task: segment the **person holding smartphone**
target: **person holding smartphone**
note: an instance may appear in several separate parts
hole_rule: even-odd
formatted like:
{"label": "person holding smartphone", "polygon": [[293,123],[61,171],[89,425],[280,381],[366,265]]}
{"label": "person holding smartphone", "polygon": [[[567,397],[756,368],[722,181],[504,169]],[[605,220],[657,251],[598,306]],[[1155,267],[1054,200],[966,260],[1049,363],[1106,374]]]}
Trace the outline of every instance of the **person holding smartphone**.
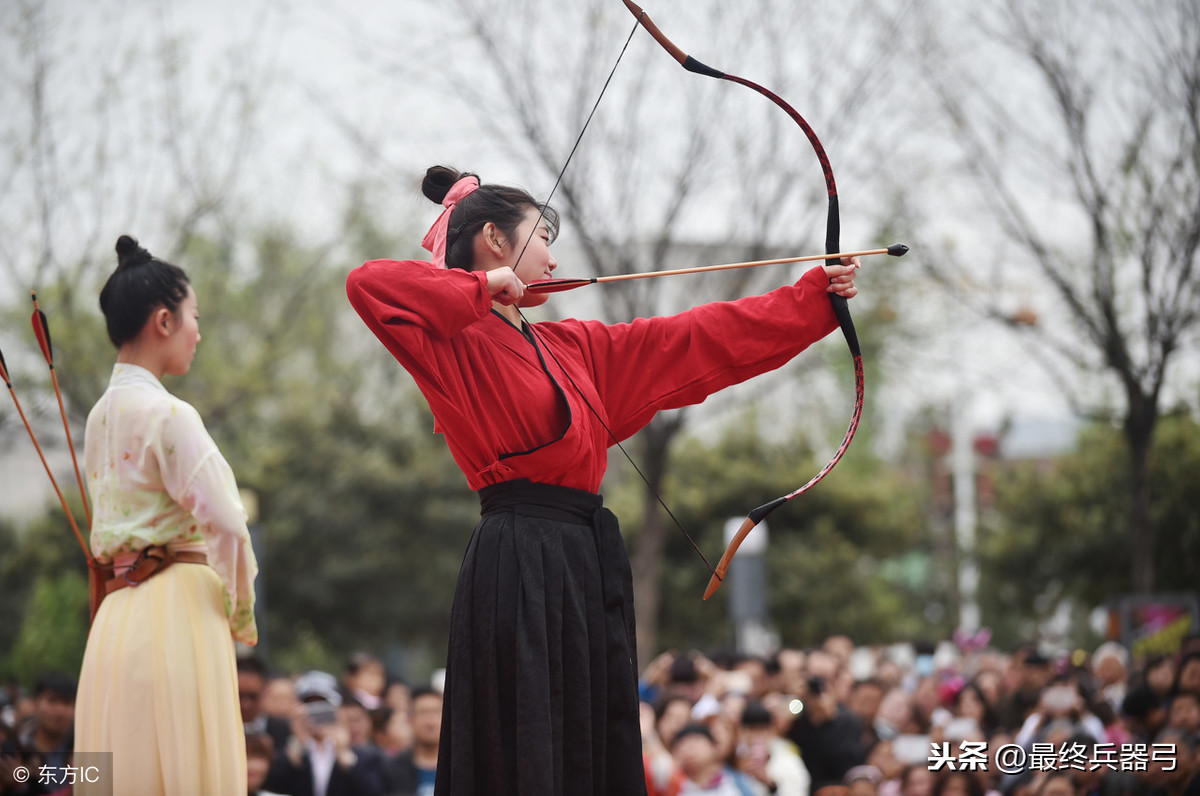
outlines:
{"label": "person holding smartphone", "polygon": [[269,790],[301,796],[381,796],[383,790],[375,758],[364,758],[351,746],[349,729],[338,721],[338,708],[343,701],[335,676],[314,670],[297,679],[295,688],[298,702],[292,724],[292,736],[283,753],[276,756],[264,786]]}
{"label": "person holding smartphone", "polygon": [[1015,737],[1015,743],[1028,749],[1034,741],[1038,741],[1043,730],[1058,719],[1069,721],[1076,729],[1089,735],[1098,743],[1105,741],[1106,733],[1103,722],[1092,713],[1076,681],[1069,675],[1056,675],[1041,692],[1037,708],[1025,721]]}

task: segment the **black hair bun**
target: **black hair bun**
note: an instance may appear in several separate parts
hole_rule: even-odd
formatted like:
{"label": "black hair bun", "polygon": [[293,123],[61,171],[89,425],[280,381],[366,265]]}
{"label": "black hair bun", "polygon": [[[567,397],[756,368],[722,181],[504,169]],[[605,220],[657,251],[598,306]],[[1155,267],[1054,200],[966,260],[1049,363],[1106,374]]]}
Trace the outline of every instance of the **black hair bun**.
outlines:
{"label": "black hair bun", "polygon": [[440,165],[429,167],[422,182],[422,192],[427,198],[436,203],[441,204],[445,197],[453,187],[461,178],[469,176],[478,176],[470,172],[461,173],[454,168]]}
{"label": "black hair bun", "polygon": [[148,251],[141,247],[135,239],[127,235],[121,235],[118,239],[115,248],[118,255],[118,270],[151,261],[152,257]]}

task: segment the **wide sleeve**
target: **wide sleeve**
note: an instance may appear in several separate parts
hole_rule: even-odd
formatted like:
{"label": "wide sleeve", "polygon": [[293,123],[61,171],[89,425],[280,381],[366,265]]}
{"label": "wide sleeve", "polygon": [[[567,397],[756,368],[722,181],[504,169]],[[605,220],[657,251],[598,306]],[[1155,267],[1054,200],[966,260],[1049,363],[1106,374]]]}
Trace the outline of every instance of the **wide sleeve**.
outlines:
{"label": "wide sleeve", "polygon": [[443,376],[438,355],[434,350],[438,341],[446,341],[487,315],[492,308],[492,298],[486,287],[487,272],[468,272],[461,269],[440,269],[421,261],[376,260],[367,262],[349,272],[346,286],[348,299],[365,323],[392,354],[412,375],[429,387],[441,389]]}
{"label": "wide sleeve", "polygon": [[247,526],[247,516],[239,495],[233,472],[205,428],[194,408],[184,402],[172,402],[160,425],[155,447],[163,485],[171,498],[192,515],[207,544],[209,565],[216,571],[224,587],[225,609],[234,639],[250,645],[257,643],[257,629],[254,614],[254,582],[258,569]]}
{"label": "wide sleeve", "polygon": [[702,305],[673,316],[637,319],[631,323],[607,325],[596,322],[566,322],[557,326],[573,336],[591,365],[597,386],[619,440],[639,431],[658,411],[700,403],[716,391],[778,368],[838,327],[827,289],[828,281],[823,269],[816,266],[795,283],[760,296]]}

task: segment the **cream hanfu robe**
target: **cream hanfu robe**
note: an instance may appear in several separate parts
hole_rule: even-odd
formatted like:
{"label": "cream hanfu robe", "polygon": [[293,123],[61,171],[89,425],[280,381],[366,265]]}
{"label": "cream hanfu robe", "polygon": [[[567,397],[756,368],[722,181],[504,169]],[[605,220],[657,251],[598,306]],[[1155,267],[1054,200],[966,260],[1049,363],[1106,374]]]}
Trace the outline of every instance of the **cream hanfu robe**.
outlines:
{"label": "cream hanfu robe", "polygon": [[[244,733],[238,698],[234,640],[256,644],[253,583],[258,570],[234,476],[193,406],[170,394],[152,373],[136,365],[117,363],[108,388],[89,415],[86,428],[85,465],[94,516],[89,545],[97,559],[122,563],[150,544],[207,553],[208,564],[177,563],[140,584],[110,593],[100,606],[89,632],[76,701],[75,753],[111,752],[115,794],[245,794],[247,783]],[[90,792],[77,784],[77,795]]]}

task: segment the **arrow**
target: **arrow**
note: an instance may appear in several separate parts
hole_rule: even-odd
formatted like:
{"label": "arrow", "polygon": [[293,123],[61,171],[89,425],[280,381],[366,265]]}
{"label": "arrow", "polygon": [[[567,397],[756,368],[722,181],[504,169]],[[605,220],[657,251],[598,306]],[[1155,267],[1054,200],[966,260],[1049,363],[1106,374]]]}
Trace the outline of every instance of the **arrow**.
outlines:
{"label": "arrow", "polygon": [[94,566],[95,562],[64,496],[53,474],[42,449],[20,403],[12,384],[2,352],[0,350],[0,377],[5,383],[48,476],[71,526],[84,552],[90,566]]}
{"label": "arrow", "polygon": [[592,284],[658,277],[755,267],[767,265],[829,260],[834,260],[847,257],[859,257],[885,254],[896,257],[904,256],[909,250],[906,245],[897,243],[885,248],[846,252],[713,265],[707,266],[605,276],[589,278],[571,278],[540,280],[529,283],[526,287],[527,292],[540,293],[550,293],[563,292]]}
{"label": "arrow", "polygon": [[78,485],[83,502],[85,514],[89,527],[91,523],[91,515],[84,481],[81,475],[61,391],[54,366],[52,348],[47,318],[38,305],[36,291],[31,291],[31,295],[34,311],[31,317],[31,322],[40,347],[48,364],[66,436],[67,445],[70,452]]}

